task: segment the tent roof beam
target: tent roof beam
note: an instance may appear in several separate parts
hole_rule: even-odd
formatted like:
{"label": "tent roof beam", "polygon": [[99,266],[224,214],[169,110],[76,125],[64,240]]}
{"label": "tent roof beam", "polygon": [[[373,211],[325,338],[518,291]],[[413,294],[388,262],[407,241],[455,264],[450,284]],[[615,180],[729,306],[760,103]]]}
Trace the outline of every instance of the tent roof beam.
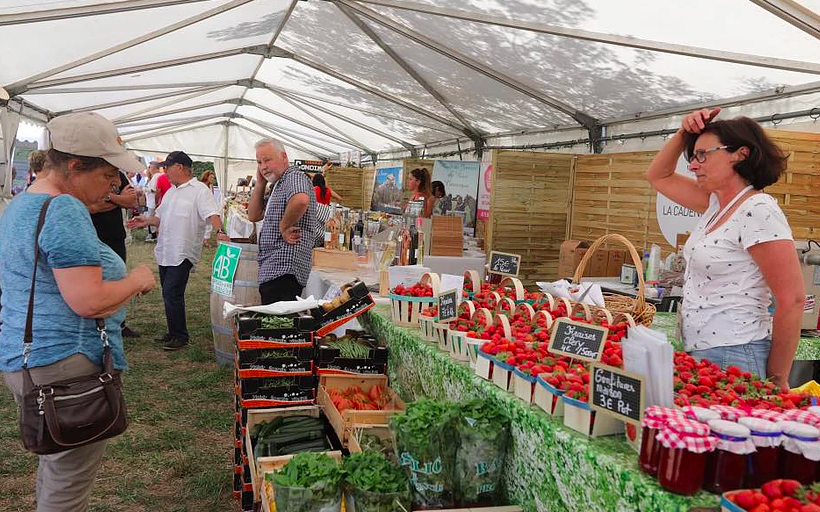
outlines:
{"label": "tent roof beam", "polygon": [[11,93],[24,89],[30,84],[98,60],[160,37],[218,15],[248,3],[254,0],[232,0],[227,3],[164,27],[106,49],[26,78],[12,84],[6,88]]}
{"label": "tent roof beam", "polygon": [[597,126],[597,120],[592,116],[554,98],[509,76],[505,75],[478,61],[453,49],[449,48],[426,36],[375,11],[349,0],[333,0],[349,7],[358,13],[413,41],[466,67],[484,75],[543,104],[568,116],[587,128]]}
{"label": "tent roof beam", "polygon": [[[259,127],[263,128],[272,134],[291,145],[297,147],[298,143],[294,143],[293,139],[315,147],[325,152],[330,155],[334,155],[339,152],[333,148],[328,147],[318,143],[310,139],[305,136],[301,136],[290,131],[251,116],[247,116],[240,114],[236,114],[234,118],[239,119],[243,119]],[[315,153],[316,149],[307,152]],[[306,150],[306,147],[300,147],[300,149]]]}
{"label": "tent roof beam", "polygon": [[[247,131],[263,138],[274,138],[281,137],[282,142],[315,157],[323,157],[334,156],[336,153],[320,153],[315,150],[312,150],[299,144],[287,141],[282,136],[272,132],[270,132],[269,134],[252,127],[234,122],[230,122],[231,125]],[[259,126],[264,131],[264,127]]]}
{"label": "tent roof beam", "polygon": [[238,81],[217,81],[201,82],[158,84],[111,86],[65,88],[55,87],[31,89],[25,92],[25,96],[38,95],[64,94],[83,93],[110,92],[165,89],[177,89],[203,87],[225,87],[235,85],[239,85]]}
{"label": "tent roof beam", "polygon": [[[357,0],[365,3],[462,20],[523,30],[532,32],[645,50],[747,65],[805,73],[820,74],[820,64],[734,52],[684,45],[667,43],[626,36],[615,35],[532,22],[527,22],[479,13],[472,13],[464,11],[393,0]],[[780,3],[788,0],[750,0],[756,3]]]}
{"label": "tent roof beam", "polygon": [[820,39],[820,15],[793,0],[750,0],[755,4],[780,18],[817,39]]}
{"label": "tent roof beam", "polygon": [[[129,143],[140,140],[183,132],[199,128],[212,126],[220,123],[224,121],[215,121],[210,123],[202,124],[180,123],[179,128],[167,130],[163,130],[152,132],[146,132],[136,137],[128,137],[130,138],[123,137],[125,143]],[[220,119],[226,115],[222,115],[216,115],[211,118],[213,119]]]}
{"label": "tent roof beam", "polygon": [[120,130],[137,127],[155,125],[155,128],[161,128],[165,125],[175,124],[178,122],[189,122],[191,123],[214,117],[209,114],[207,115],[203,115],[176,119],[172,121],[161,121],[149,120],[145,121],[114,123]]}
{"label": "tent roof beam", "polygon": [[186,101],[198,98],[206,95],[214,91],[203,91],[201,92],[196,92],[186,95],[172,98],[171,100],[156,105],[152,105],[119,117],[112,120],[115,123],[128,120],[140,115],[162,110],[168,107],[182,103]]}
{"label": "tent roof beam", "polygon": [[42,22],[62,19],[118,13],[146,9],[201,2],[207,0],[126,0],[118,2],[112,2],[78,6],[74,7],[58,8],[6,14],[0,14],[0,26]]}
{"label": "tent roof beam", "polygon": [[[323,136],[317,134],[301,132],[293,129],[278,125],[275,125],[270,122],[259,119],[257,124],[262,123],[280,132],[288,134],[295,137],[306,137],[310,138],[304,141],[318,147],[323,147],[311,141],[320,141],[327,144],[331,144],[337,147],[341,147],[347,150],[352,150],[356,149],[354,146],[347,142],[341,142],[337,139]],[[231,117],[242,119],[242,118],[255,120],[258,119],[252,116],[247,116],[237,113]],[[339,150],[333,149],[334,154]]]}
{"label": "tent roof beam", "polygon": [[[192,111],[207,108],[223,105],[229,105],[239,100],[234,99],[232,100],[223,100],[210,102],[197,105],[160,112],[133,117],[129,117],[127,121],[138,121],[161,118],[170,115]],[[223,115],[229,114],[229,112],[225,112]],[[162,122],[160,119],[156,122]]]}
{"label": "tent roof beam", "polygon": [[59,112],[56,113],[57,116],[73,112],[84,112],[100,110],[117,107],[131,105],[151,101],[181,96],[188,94],[208,93],[218,90],[221,86],[210,86],[206,87],[202,87],[182,90],[147,96],[112,102],[93,105]]}
{"label": "tent roof beam", "polygon": [[340,10],[365,34],[390,57],[409,75],[437,101],[470,132],[473,134],[473,139],[480,139],[482,135],[457,111],[453,107],[444,97],[441,93],[434,88],[429,82],[388,44],[363,20],[348,7],[344,3],[336,2],[336,6]]}

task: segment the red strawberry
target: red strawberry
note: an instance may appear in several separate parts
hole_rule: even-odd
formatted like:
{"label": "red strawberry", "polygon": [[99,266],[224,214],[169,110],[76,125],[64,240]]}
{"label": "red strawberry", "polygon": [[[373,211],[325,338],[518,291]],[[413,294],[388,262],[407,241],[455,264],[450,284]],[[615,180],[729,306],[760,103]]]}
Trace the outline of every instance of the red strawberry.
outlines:
{"label": "red strawberry", "polygon": [[771,512],[771,509],[769,505],[765,503],[761,503],[756,506],[752,509],[751,508],[750,512]]}
{"label": "red strawberry", "polygon": [[780,486],[780,482],[776,480],[761,484],[761,489],[762,493],[766,495],[770,500],[783,497],[783,492]]}
{"label": "red strawberry", "polygon": [[806,504],[801,506],[800,512],[820,512],[820,506],[819,506],[815,504],[811,503],[810,504]]}
{"label": "red strawberry", "polygon": [[801,483],[798,481],[785,479],[780,481],[780,488],[783,496],[795,496],[802,487]]}
{"label": "red strawberry", "polygon": [[757,503],[754,496],[754,492],[749,490],[743,490],[731,495],[731,500],[735,502],[739,506],[745,510],[750,510],[755,507]]}

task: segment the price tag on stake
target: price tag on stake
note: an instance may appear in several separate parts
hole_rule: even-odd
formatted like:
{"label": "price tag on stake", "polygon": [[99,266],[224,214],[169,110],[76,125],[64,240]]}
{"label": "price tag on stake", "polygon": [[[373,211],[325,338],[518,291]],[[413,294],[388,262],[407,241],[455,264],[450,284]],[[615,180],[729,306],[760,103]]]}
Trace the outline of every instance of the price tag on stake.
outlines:
{"label": "price tag on stake", "polygon": [[453,289],[443,292],[438,295],[438,309],[439,323],[447,322],[457,318],[458,298],[458,290]]}
{"label": "price tag on stake", "polygon": [[599,361],[602,355],[604,343],[608,334],[608,328],[592,325],[563,318],[558,318],[553,325],[549,345],[549,351],[576,359],[592,362]]}
{"label": "price tag on stake", "polygon": [[493,251],[490,254],[489,272],[492,273],[506,276],[517,277],[520,271],[521,255],[504,253]]}
{"label": "price tag on stake", "polygon": [[642,421],[645,408],[645,395],[644,376],[602,364],[592,363],[590,367],[590,388],[589,403],[592,408],[617,417],[627,422],[638,423]]}

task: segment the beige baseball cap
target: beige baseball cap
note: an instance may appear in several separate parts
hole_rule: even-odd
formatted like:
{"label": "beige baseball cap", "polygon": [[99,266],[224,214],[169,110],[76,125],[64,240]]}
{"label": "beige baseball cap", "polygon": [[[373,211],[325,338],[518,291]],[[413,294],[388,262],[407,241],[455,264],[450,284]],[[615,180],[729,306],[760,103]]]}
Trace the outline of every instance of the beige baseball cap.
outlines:
{"label": "beige baseball cap", "polygon": [[101,158],[121,170],[138,172],[146,167],[126,150],[115,126],[110,120],[94,112],[81,112],[63,115],[52,119],[46,127],[50,134],[52,146],[55,150],[72,155]]}

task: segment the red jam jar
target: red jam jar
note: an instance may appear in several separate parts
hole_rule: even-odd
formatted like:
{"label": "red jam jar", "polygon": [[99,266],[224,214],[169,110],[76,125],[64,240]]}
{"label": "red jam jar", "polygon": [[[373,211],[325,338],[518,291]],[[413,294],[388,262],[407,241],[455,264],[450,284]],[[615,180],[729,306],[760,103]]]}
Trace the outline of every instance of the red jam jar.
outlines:
{"label": "red jam jar", "polygon": [[687,406],[682,409],[686,418],[698,421],[705,424],[712,420],[721,419],[720,414],[716,412],[706,408],[695,406]]}
{"label": "red jam jar", "polygon": [[753,418],[758,418],[767,420],[776,423],[782,421],[788,420],[782,413],[771,410],[765,409],[752,409],[749,415]]}
{"label": "red jam jar", "polygon": [[817,467],[820,460],[820,430],[812,426],[792,421],[783,421],[778,424],[783,434],[779,457],[779,477],[786,479],[794,479],[805,485],[811,484],[817,477]]}
{"label": "red jam jar", "polygon": [[737,422],[739,418],[749,415],[747,413],[738,408],[726,405],[713,405],[708,408],[720,415],[720,419],[733,422]]}
{"label": "red jam jar", "polygon": [[755,446],[750,438],[751,434],[748,428],[735,422],[723,420],[711,420],[708,425],[712,436],[717,439],[716,449],[707,455],[707,463],[704,478],[704,489],[713,493],[718,494],[742,488],[748,464],[748,456],[755,451]]}
{"label": "red jam jar", "polygon": [[716,448],[717,440],[709,435],[709,426],[696,421],[671,419],[656,437],[661,446],[659,457],[658,479],[661,486],[667,490],[681,495],[692,495],[699,491],[703,484],[705,468],[708,454]]}
{"label": "red jam jar", "polygon": [[751,460],[746,476],[744,488],[760,488],[762,484],[778,478],[778,466],[779,448],[782,436],[781,429],[775,422],[760,418],[752,417],[743,417],[738,420],[739,424],[749,428],[756,451],[750,455]]}
{"label": "red jam jar", "polygon": [[670,419],[683,419],[683,414],[677,409],[655,406],[650,406],[645,410],[644,417],[642,421],[642,431],[639,461],[640,468],[646,473],[652,476],[657,474],[661,446],[656,437],[660,430],[664,427]]}
{"label": "red jam jar", "polygon": [[[785,411],[782,413],[786,421],[792,421],[813,426],[816,428],[820,429],[820,416],[810,408],[807,410],[794,409]],[[817,409],[816,405],[814,409]]]}

